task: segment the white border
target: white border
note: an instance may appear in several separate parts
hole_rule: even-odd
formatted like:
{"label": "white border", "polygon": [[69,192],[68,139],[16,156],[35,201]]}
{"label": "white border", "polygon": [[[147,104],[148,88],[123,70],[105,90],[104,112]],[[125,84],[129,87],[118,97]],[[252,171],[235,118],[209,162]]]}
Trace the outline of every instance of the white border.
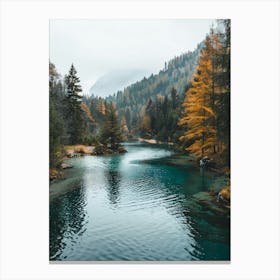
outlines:
{"label": "white border", "polygon": [[[1,1],[1,176],[1,208],[0,279],[118,279],[122,280],[141,279],[161,279],[279,279],[279,220],[279,76],[279,1],[178,1],[131,2],[49,1]],[[232,18],[232,191],[233,195],[232,226],[232,255],[231,264],[227,264],[127,265],[50,265],[48,261],[48,89],[48,26],[50,18],[209,18]]]}

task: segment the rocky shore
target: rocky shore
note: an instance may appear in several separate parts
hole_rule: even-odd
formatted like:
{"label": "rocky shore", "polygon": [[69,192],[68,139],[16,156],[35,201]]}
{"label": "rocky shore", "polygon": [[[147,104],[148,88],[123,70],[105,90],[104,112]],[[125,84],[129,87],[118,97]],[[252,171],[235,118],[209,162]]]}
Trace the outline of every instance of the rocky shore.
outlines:
{"label": "rocky shore", "polygon": [[68,159],[68,158],[72,158],[84,156],[104,155],[121,154],[128,152],[121,146],[114,150],[109,147],[105,147],[105,146],[100,144],[100,145],[95,146],[77,145],[65,146],[65,155],[62,162],[59,167],[50,169],[49,172],[49,178],[50,182],[54,182],[54,181],[63,179],[63,170],[71,168],[73,168],[73,165],[67,162],[64,161]]}

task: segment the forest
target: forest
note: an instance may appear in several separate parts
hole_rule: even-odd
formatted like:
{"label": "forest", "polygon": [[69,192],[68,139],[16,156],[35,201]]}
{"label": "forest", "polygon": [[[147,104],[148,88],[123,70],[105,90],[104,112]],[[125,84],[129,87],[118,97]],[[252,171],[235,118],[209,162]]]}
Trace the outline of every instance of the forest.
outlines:
{"label": "forest", "polygon": [[166,143],[173,143],[175,149],[193,157],[198,161],[206,156],[214,160],[216,168],[225,171],[230,169],[230,30],[230,20],[218,20],[217,28],[211,28],[204,41],[200,43],[194,51],[182,54],[165,63],[164,67],[158,74],[145,77],[141,80],[114,94],[104,98],[98,96],[83,94],[78,73],[72,63],[68,74],[64,77],[59,74],[53,62],[49,62],[49,161],[50,171],[59,170],[66,153],[65,147],[71,145],[78,145],[94,146],[93,154],[124,153],[125,151],[121,144],[124,141],[131,141],[139,138],[150,139]]}

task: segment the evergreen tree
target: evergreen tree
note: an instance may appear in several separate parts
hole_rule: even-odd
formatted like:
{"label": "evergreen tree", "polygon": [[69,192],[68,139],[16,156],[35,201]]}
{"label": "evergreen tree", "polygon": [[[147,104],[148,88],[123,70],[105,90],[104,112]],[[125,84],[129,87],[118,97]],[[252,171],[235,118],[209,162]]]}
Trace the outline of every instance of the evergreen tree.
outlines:
{"label": "evergreen tree", "polygon": [[230,77],[230,66],[231,44],[231,22],[228,18],[224,20],[220,20],[223,29],[220,33],[220,45],[221,45],[218,59],[217,63],[220,70],[219,75],[217,75],[217,83],[220,89],[217,102],[217,118],[219,137],[219,148],[222,153],[222,158],[227,166],[230,167],[230,84],[231,86]]}
{"label": "evergreen tree", "polygon": [[82,88],[79,84],[80,80],[77,76],[77,71],[72,63],[69,73],[66,77],[65,81],[67,90],[66,100],[67,106],[67,114],[68,126],[69,140],[71,144],[76,144],[82,141],[82,137],[84,132],[85,126],[85,121],[83,111],[81,107],[82,97],[80,94],[82,92]]}
{"label": "evergreen tree", "polygon": [[177,91],[173,86],[171,92],[172,108],[173,110],[177,108],[178,104],[178,96]]}
{"label": "evergreen tree", "polygon": [[104,124],[102,128],[100,138],[100,142],[107,147],[114,151],[116,151],[120,148],[120,144],[123,138],[122,137],[121,129],[119,124],[118,124],[116,107],[111,101],[106,111]]}
{"label": "evergreen tree", "polygon": [[128,129],[129,131],[130,129],[131,125],[130,127],[131,121],[131,112],[130,107],[127,107],[125,110],[125,116],[126,122]]}
{"label": "evergreen tree", "polygon": [[50,101],[49,112],[49,164],[50,168],[55,168],[59,167],[61,159],[61,153],[60,155],[61,145],[61,137],[63,133],[63,120],[60,114],[56,111],[53,103],[51,99]]}
{"label": "evergreen tree", "polygon": [[57,168],[59,165],[61,160],[60,149],[61,151],[62,138],[64,134],[63,116],[59,109],[63,107],[60,106],[61,96],[61,85],[59,81],[60,76],[57,72],[54,64],[49,63],[49,164],[50,168]]}

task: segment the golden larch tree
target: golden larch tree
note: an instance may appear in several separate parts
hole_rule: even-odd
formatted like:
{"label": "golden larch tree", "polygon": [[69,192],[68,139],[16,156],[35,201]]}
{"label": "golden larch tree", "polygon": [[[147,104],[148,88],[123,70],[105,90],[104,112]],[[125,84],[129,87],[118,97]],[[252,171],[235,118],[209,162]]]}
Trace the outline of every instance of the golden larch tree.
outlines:
{"label": "golden larch tree", "polygon": [[215,146],[217,141],[217,130],[215,124],[216,113],[213,109],[213,67],[211,47],[211,38],[207,36],[204,49],[202,51],[196,72],[191,83],[191,88],[187,91],[185,99],[183,103],[183,108],[182,117],[179,121],[179,125],[186,127],[186,131],[184,135],[180,137],[180,141],[188,141],[189,144],[186,149],[191,154],[197,157],[201,157],[212,154],[215,150]]}

